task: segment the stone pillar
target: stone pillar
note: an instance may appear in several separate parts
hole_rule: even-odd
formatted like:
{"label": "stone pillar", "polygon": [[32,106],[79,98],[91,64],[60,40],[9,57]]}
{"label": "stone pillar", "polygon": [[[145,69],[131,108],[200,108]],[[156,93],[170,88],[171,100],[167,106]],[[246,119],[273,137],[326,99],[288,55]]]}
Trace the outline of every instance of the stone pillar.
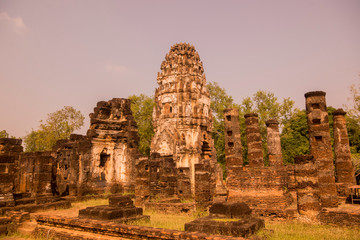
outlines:
{"label": "stone pillar", "polygon": [[214,181],[211,179],[213,175],[211,172],[212,167],[211,169],[209,162],[205,162],[204,164],[195,164],[195,199],[196,207],[197,211],[202,211],[206,210],[208,206],[212,203],[215,188]]}
{"label": "stone pillar", "polygon": [[225,134],[224,132],[225,138],[225,151],[226,167],[235,166],[243,166],[242,151],[241,138],[239,120],[239,113],[237,109],[233,108],[234,109],[228,109],[224,110],[224,116]]}
{"label": "stone pillar", "polygon": [[269,159],[269,166],[271,166],[282,165],[283,163],[281,147],[280,136],[278,124],[279,124],[277,120],[275,119],[271,119],[267,121],[266,120],[267,132],[267,144]]}
{"label": "stone pillar", "polygon": [[322,207],[336,207],[338,204],[337,192],[335,182],[334,170],[333,155],[331,144],[330,130],[329,126],[325,95],[327,93],[320,91],[313,92],[309,92],[305,94],[306,102],[306,110],[309,132],[310,154],[314,156],[318,169],[318,173],[319,191]]}
{"label": "stone pillar", "polygon": [[259,167],[264,166],[263,155],[262,143],[259,126],[258,119],[258,114],[254,113],[249,113],[251,114],[245,114],[246,132],[248,150],[248,154],[249,166],[252,167]]}
{"label": "stone pillar", "polygon": [[338,109],[333,112],[334,136],[335,160],[336,173],[337,177],[337,182],[341,185],[338,189],[340,195],[347,196],[350,194],[348,190],[348,186],[356,184],[354,168],[352,162],[348,134],[346,126],[346,122],[345,117],[346,112],[342,109]]}
{"label": "stone pillar", "polygon": [[295,178],[296,184],[297,200],[298,212],[302,215],[307,217],[312,220],[316,220],[317,219],[321,209],[320,206],[319,198],[318,179],[317,168],[315,160],[312,155],[303,155],[295,157]]}
{"label": "stone pillar", "polygon": [[145,202],[149,200],[151,194],[150,189],[150,164],[149,157],[142,157],[137,160],[136,166],[136,170],[135,175],[136,173],[135,192],[135,206],[143,206]]}

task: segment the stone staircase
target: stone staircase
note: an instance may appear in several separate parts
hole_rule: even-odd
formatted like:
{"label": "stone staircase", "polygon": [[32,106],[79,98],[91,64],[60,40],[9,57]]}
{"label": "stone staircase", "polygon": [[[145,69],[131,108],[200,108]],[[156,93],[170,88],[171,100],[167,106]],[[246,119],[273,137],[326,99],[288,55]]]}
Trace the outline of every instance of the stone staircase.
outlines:
{"label": "stone staircase", "polygon": [[23,235],[26,236],[31,236],[37,225],[37,223],[33,218],[32,220],[23,222],[17,229],[17,233],[18,232]]}

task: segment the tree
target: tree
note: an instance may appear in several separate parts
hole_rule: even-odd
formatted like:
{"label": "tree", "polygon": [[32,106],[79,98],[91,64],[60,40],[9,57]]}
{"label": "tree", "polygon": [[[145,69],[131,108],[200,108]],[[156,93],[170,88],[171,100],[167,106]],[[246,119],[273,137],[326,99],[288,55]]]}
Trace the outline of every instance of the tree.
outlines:
{"label": "tree", "polygon": [[33,130],[24,138],[25,146],[25,151],[50,151],[57,141],[61,139],[68,139],[72,133],[76,130],[80,129],[84,124],[84,117],[81,112],[77,110],[70,106],[65,106],[64,108],[57,111],[53,113],[48,114],[48,117],[44,123],[42,120],[38,130]]}
{"label": "tree", "polygon": [[306,114],[305,110],[296,110],[293,114],[289,119],[284,122],[283,128],[281,134],[281,143],[283,159],[284,163],[294,163],[294,157],[301,155],[308,154],[309,152],[309,138],[307,120]]}
{"label": "tree", "polygon": [[7,130],[4,130],[0,131],[0,138],[8,138],[9,136],[9,134],[5,131]]}
{"label": "tree", "polygon": [[[259,90],[251,97],[244,98],[241,104],[240,108],[243,113],[249,113],[254,112],[258,114],[259,118],[259,125],[262,142],[265,163],[266,165],[268,160],[267,147],[267,136],[266,121],[270,119],[275,119],[279,121],[281,130],[285,124],[292,116],[297,109],[294,108],[294,101],[289,98],[284,98],[282,102],[283,103],[279,102],[277,97],[271,92]],[[242,142],[246,142],[245,130],[244,130]],[[245,156],[244,160],[245,164],[247,162],[246,155],[242,155]],[[244,123],[240,123],[244,125],[240,126],[245,129],[246,127]],[[244,150],[247,150],[247,146],[244,144]]]}
{"label": "tree", "polygon": [[212,136],[214,140],[214,146],[216,150],[217,154],[217,160],[220,164],[225,174],[225,148],[224,125],[224,110],[228,108],[239,108],[239,106],[233,102],[233,98],[227,94],[225,89],[219,86],[217,82],[208,82],[207,87],[209,91],[210,95],[212,113],[213,117],[213,129]]}
{"label": "tree", "polygon": [[348,99],[352,102],[350,106],[345,106],[347,111],[346,119],[347,123],[347,127],[349,136],[349,140],[352,154],[359,153],[360,153],[360,83],[357,85],[354,84],[350,86],[350,89],[351,97]]}
{"label": "tree", "polygon": [[354,165],[356,178],[358,183],[360,180],[360,82],[356,85],[354,84],[350,86],[350,90],[351,96],[349,99],[353,103],[349,106],[345,106],[347,111],[346,120],[351,152],[352,154],[352,160]]}
{"label": "tree", "polygon": [[139,146],[139,151],[144,155],[150,155],[150,150],[151,138],[153,137],[154,133],[152,121],[152,114],[155,103],[153,97],[149,97],[143,94],[138,95],[132,95],[128,97],[131,101],[131,108],[133,115],[138,127],[138,131],[140,139]]}

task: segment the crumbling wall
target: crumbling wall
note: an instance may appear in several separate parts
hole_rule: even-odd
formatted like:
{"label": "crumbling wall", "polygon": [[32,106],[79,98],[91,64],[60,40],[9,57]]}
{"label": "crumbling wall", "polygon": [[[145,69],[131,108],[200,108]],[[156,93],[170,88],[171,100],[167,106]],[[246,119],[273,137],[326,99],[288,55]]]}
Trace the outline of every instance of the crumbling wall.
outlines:
{"label": "crumbling wall", "polygon": [[104,191],[118,192],[125,191],[134,191],[135,177],[135,162],[139,155],[138,145],[139,139],[136,122],[134,120],[130,107],[130,99],[115,98],[107,102],[103,101],[97,103],[97,107],[94,108],[94,113],[90,113],[91,124],[89,129],[87,135],[91,140],[91,156],[92,160],[90,166],[90,171],[91,175],[89,180],[92,184],[92,189],[99,192]]}
{"label": "crumbling wall", "polygon": [[15,203],[13,195],[15,191],[16,184],[18,181],[18,164],[19,156],[23,149],[21,145],[22,140],[20,139],[0,138],[0,207],[9,206],[14,206]]}
{"label": "crumbling wall", "polygon": [[17,192],[22,193],[31,193],[31,197],[36,198],[39,203],[44,200],[44,201],[48,201],[46,199],[52,196],[55,191],[54,187],[53,178],[54,174],[55,176],[56,169],[55,169],[53,153],[50,151],[43,152],[28,152],[20,154],[19,163],[19,174],[20,178],[19,181],[20,183],[17,187]]}
{"label": "crumbling wall", "polygon": [[271,167],[257,167],[244,166],[240,167],[229,167],[227,182],[228,194],[228,201],[232,202],[237,201],[243,201],[253,208],[262,209],[285,209],[295,202],[296,204],[296,199],[293,198],[290,192],[293,188],[289,174],[285,166]]}
{"label": "crumbling wall", "polygon": [[85,136],[80,135],[72,134],[69,140],[59,140],[53,148],[55,158],[56,172],[56,189],[57,193],[61,196],[68,195],[83,195],[93,192],[89,185],[90,175],[91,151],[91,141]]}
{"label": "crumbling wall", "polygon": [[[294,175],[294,170],[292,166],[282,166],[281,146],[278,152],[280,140],[277,124],[275,121],[268,122],[268,139],[270,139],[270,146],[276,147],[268,152],[272,155],[270,166],[264,166],[262,144],[257,114],[252,113],[245,115],[246,130],[247,138],[249,165],[245,166],[237,164],[231,164],[227,163],[227,178],[228,200],[229,202],[241,201],[246,203],[253,208],[256,213],[263,215],[281,215],[285,217],[294,217],[294,206],[296,206],[296,199]],[[225,113],[225,125],[228,121],[228,110]],[[231,141],[235,142],[240,141],[240,135]],[[225,131],[236,128],[228,126]],[[233,122],[231,125],[237,128],[237,124]],[[225,159],[232,161],[232,158],[228,157]],[[225,143],[232,142],[228,140]]]}
{"label": "crumbling wall", "polygon": [[213,169],[210,166],[210,162],[206,162],[202,164],[196,164],[195,167],[195,199],[196,207],[198,211],[202,210],[206,210],[211,204],[213,200],[214,193],[215,187],[215,183],[214,179],[210,179],[215,176],[212,172]]}

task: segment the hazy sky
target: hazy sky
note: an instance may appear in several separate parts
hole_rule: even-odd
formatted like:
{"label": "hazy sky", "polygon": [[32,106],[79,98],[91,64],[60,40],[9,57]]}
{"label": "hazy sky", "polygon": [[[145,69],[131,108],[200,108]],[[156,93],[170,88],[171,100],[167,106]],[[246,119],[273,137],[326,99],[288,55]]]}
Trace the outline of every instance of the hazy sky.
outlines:
{"label": "hazy sky", "polygon": [[267,90],[275,93],[278,98],[291,97],[299,108],[304,108],[304,93],[315,90],[327,91],[327,104],[337,108],[347,104],[350,85],[360,81],[360,0],[333,0],[233,1],[195,1],[155,0],[133,1],[37,0],[0,0],[0,130],[5,129],[11,135],[22,137],[33,129],[37,128],[41,119],[46,119],[46,115],[68,105],[75,107],[86,116],[85,127],[79,132],[84,134],[89,125],[89,116],[98,101],[121,97],[125,98],[132,94],[154,95],[157,73],[166,54],[174,43],[185,42],[193,44],[200,55],[208,81],[217,81],[239,104],[244,97],[253,95],[257,90]]}

